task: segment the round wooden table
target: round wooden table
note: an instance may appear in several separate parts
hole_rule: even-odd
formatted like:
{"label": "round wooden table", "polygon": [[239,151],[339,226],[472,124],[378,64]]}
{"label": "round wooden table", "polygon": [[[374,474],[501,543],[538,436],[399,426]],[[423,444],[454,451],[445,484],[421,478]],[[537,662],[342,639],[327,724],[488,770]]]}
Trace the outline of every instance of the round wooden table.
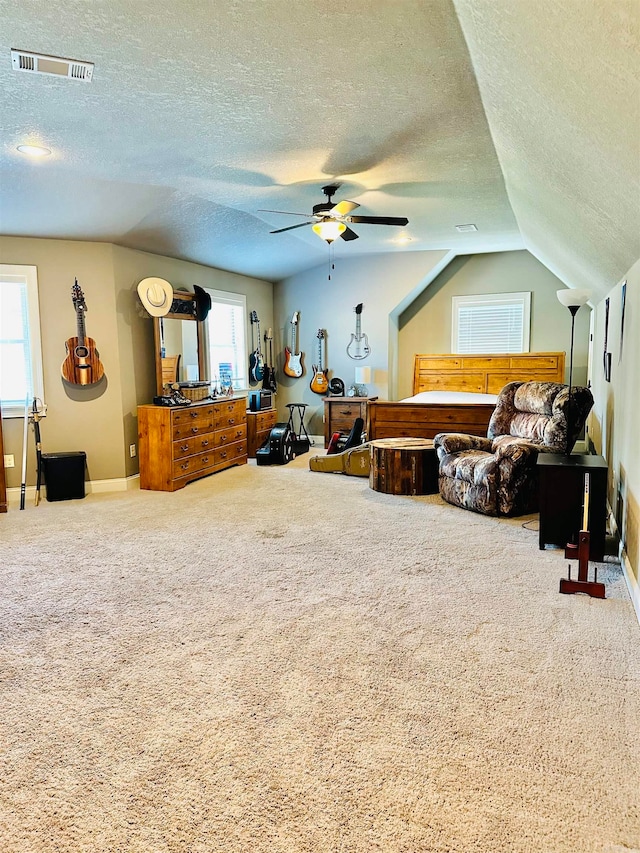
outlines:
{"label": "round wooden table", "polygon": [[370,442],[370,463],[369,486],[373,490],[390,494],[403,495],[414,495],[433,494],[438,492],[438,459],[432,440],[408,437],[376,439]]}

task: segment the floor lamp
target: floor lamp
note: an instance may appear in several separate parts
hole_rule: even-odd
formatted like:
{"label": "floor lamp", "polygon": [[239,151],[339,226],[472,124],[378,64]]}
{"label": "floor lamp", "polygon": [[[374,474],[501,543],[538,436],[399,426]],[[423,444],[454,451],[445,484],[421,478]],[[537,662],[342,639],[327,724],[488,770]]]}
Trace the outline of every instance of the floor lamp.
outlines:
{"label": "floor lamp", "polygon": [[575,316],[580,307],[588,301],[591,295],[590,290],[565,288],[557,291],[557,299],[571,312],[571,336],[570,351],[569,384],[567,415],[567,433],[565,455],[570,456],[570,443],[572,432],[572,383],[573,361]]}

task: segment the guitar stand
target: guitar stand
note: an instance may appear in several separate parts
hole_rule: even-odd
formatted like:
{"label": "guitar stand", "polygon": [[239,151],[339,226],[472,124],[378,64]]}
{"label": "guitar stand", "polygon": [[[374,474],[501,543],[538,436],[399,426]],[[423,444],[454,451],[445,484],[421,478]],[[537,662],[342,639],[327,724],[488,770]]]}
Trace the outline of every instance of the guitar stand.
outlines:
{"label": "guitar stand", "polygon": [[581,530],[578,536],[578,545],[567,544],[565,551],[565,559],[578,559],[578,580],[571,579],[571,565],[568,566],[568,577],[560,580],[559,592],[565,594],[584,593],[590,596],[603,599],[606,597],[604,584],[597,581],[597,569],[594,565],[594,581],[588,581],[588,573],[590,538],[588,531]]}
{"label": "guitar stand", "polygon": [[[313,443],[309,436],[304,423],[304,415],[307,404],[301,403],[291,403],[286,404],[289,411],[289,416],[288,425],[293,437],[293,442],[294,452],[296,456],[301,455],[308,452]],[[298,429],[295,428],[294,417],[296,412],[299,419],[299,425]]]}

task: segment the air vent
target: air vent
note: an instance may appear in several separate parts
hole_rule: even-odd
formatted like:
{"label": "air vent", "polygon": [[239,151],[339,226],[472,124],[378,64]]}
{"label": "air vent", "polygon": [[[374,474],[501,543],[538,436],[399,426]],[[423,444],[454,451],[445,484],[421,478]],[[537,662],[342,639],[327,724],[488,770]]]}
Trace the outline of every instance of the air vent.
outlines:
{"label": "air vent", "polygon": [[462,232],[474,232],[478,230],[476,224],[466,224],[462,225],[457,225],[456,227],[457,231]]}
{"label": "air vent", "polygon": [[30,73],[52,75],[91,83],[94,67],[93,63],[74,60],[13,49],[10,54],[13,70]]}

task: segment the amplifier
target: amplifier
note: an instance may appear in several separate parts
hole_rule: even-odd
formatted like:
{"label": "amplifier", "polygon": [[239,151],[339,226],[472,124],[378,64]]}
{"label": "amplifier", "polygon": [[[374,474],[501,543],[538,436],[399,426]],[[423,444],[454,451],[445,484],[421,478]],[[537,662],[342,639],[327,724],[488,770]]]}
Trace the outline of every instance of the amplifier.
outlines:
{"label": "amplifier", "polygon": [[273,396],[271,391],[267,390],[261,390],[259,391],[249,391],[249,410],[254,412],[273,408]]}

